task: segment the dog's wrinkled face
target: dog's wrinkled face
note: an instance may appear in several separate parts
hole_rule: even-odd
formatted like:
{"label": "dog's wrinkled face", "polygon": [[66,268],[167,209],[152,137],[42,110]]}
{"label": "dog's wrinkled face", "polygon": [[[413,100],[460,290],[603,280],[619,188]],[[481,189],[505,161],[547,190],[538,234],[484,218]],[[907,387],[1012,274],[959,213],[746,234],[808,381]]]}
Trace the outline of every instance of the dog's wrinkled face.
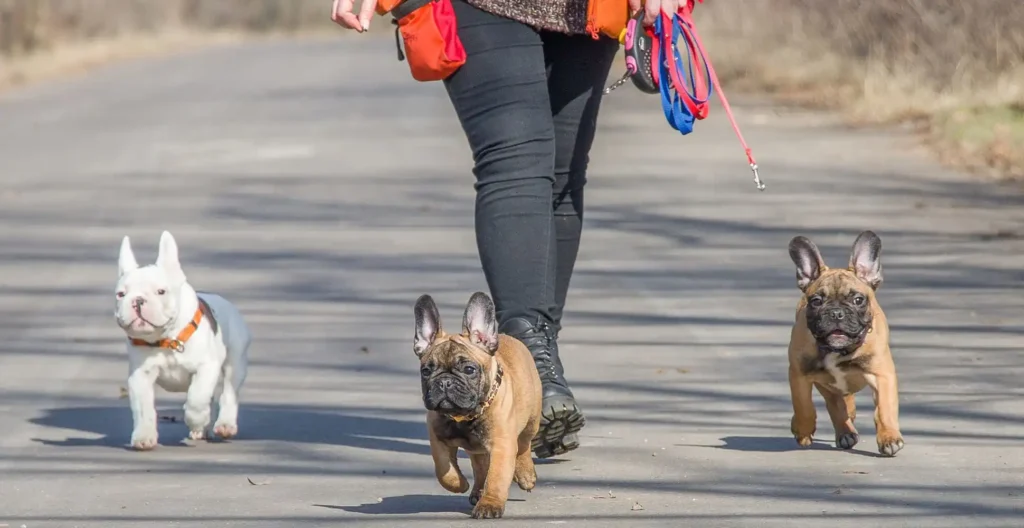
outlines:
{"label": "dog's wrinkled face", "polygon": [[116,321],[129,338],[149,340],[161,338],[166,330],[176,321],[179,310],[181,290],[186,281],[178,259],[177,245],[171,234],[165,231],[160,238],[159,253],[155,264],[139,267],[130,245],[129,237],[125,236],[122,242],[118,264],[119,276],[114,294],[115,306],[114,313]]}
{"label": "dog's wrinkled face", "polygon": [[447,334],[442,329],[437,306],[429,295],[419,297],[414,309],[415,321],[414,353],[419,357],[423,400],[427,410],[436,411],[451,415],[471,414],[483,404],[489,394],[493,381],[493,370],[497,367],[494,357],[498,343],[498,336],[493,303],[487,295],[477,291],[471,298],[466,308],[463,320],[463,330],[461,334]]}
{"label": "dog's wrinkled face", "polygon": [[808,328],[820,345],[832,350],[849,352],[861,344],[871,325],[875,300],[874,293],[882,282],[880,258],[881,241],[872,231],[865,231],[858,236],[852,248],[848,269],[831,269],[826,266],[816,246],[806,237],[795,237],[791,242],[789,248],[790,255],[797,268],[797,282],[804,295]]}

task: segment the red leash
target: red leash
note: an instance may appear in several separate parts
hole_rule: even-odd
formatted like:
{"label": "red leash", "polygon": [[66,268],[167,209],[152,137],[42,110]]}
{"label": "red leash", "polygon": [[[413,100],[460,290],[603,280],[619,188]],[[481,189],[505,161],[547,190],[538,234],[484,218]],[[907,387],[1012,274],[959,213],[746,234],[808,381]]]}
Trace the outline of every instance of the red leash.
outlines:
{"label": "red leash", "polygon": [[[692,13],[696,3],[704,0],[687,0],[673,16],[663,13],[655,20],[654,28],[640,28],[643,11],[634,14],[619,40],[625,44],[627,71],[624,76],[606,89],[605,94],[610,92],[631,78],[637,88],[646,93],[660,93],[666,119],[672,127],[684,135],[691,133],[695,120],[704,120],[709,114],[709,103],[712,87],[719,96],[730,123],[744,150],[758,190],[766,189],[759,176],[757,163],[741,132],[693,21]],[[689,60],[685,72],[678,44],[681,37]]]}
{"label": "red leash", "polygon": [[[744,138],[736,121],[727,99],[721,87],[719,80],[711,62],[704,51],[704,47],[692,19],[692,12],[694,5],[694,0],[688,0],[687,5],[680,8],[679,15],[687,26],[689,31],[684,31],[692,57],[699,51],[706,65],[706,70],[710,77],[715,90],[721,100],[722,105],[734,131],[744,149],[747,159],[753,173],[755,184],[760,191],[764,191],[765,187],[758,174],[758,166],[751,150]],[[708,109],[706,104],[707,96],[703,110],[704,116],[697,115],[699,120],[707,116]],[[690,64],[696,64],[695,60]],[[702,4],[704,0],[699,0]]]}

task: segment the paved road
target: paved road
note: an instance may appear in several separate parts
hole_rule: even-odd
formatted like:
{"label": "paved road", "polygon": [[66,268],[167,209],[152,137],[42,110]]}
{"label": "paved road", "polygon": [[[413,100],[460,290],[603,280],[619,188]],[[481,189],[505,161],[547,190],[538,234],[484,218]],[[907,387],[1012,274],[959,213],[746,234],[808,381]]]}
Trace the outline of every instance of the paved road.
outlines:
{"label": "paved road", "polygon": [[[263,526],[469,526],[467,498],[448,495],[434,482],[422,423],[415,360],[410,349],[413,300],[424,291],[437,296],[444,319],[455,322],[470,292],[484,287],[474,247],[469,153],[440,86],[415,84],[384,38],[330,42],[260,43],[151,62],[121,64],[83,78],[13,93],[0,100],[0,287],[0,525],[36,527]],[[607,101],[592,164],[587,230],[563,338],[568,371],[589,418],[578,452],[539,467],[539,488],[529,496],[514,488],[505,526],[865,526],[1019,526],[1024,509],[1024,324],[1021,317],[1024,192],[974,181],[931,165],[910,138],[874,130],[849,130],[823,116],[737,100],[737,112],[760,160],[769,190],[757,194],[720,107],[691,137],[681,138],[666,126],[655,101],[623,88]],[[129,452],[130,413],[118,390],[127,372],[121,337],[110,315],[118,243],[131,234],[139,260],[152,261],[161,228],[176,234],[188,275],[196,287],[221,291],[240,305],[256,334],[238,441],[189,447],[174,444],[187,433],[180,421],[161,424],[163,447],[152,453]],[[833,263],[842,263],[857,231],[875,229],[883,239],[886,282],[880,294],[893,328],[907,448],[895,460],[874,457],[871,420],[861,420],[865,441],[853,453],[833,450],[823,406],[819,411],[820,444],[799,452],[790,436],[785,348],[798,294],[785,244],[797,233],[812,236]],[[161,415],[180,418],[181,397],[161,395]],[[862,416],[870,416],[871,398],[862,394]]]}

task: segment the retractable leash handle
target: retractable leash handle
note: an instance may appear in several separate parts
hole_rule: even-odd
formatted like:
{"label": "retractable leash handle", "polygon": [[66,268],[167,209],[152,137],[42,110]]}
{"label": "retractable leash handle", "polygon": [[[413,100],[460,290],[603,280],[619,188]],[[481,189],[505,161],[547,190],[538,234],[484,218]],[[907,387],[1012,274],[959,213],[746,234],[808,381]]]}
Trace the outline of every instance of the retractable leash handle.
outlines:
{"label": "retractable leash handle", "polygon": [[643,10],[637,12],[627,23],[627,26],[620,35],[619,42],[624,45],[626,71],[621,78],[604,90],[605,95],[624,84],[627,79],[631,80],[636,88],[647,94],[655,94],[659,92],[657,75],[653,68],[653,62],[655,54],[654,47],[655,42],[652,30],[642,26]]}

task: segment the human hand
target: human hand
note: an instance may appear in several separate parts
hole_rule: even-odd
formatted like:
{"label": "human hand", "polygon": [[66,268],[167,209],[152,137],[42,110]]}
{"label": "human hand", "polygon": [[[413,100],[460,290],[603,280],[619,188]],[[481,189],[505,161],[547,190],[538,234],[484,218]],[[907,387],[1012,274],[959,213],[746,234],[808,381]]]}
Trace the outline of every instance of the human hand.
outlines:
{"label": "human hand", "polygon": [[652,26],[661,13],[669,15],[673,15],[679,10],[680,4],[687,0],[629,0],[629,5],[631,13],[635,13],[642,9],[646,12],[641,23],[646,26]]}
{"label": "human hand", "polygon": [[358,17],[353,13],[355,0],[334,0],[331,19],[336,23],[348,29],[354,29],[360,32],[368,31],[371,19],[374,13],[378,0],[362,0],[362,4],[359,11]]}

